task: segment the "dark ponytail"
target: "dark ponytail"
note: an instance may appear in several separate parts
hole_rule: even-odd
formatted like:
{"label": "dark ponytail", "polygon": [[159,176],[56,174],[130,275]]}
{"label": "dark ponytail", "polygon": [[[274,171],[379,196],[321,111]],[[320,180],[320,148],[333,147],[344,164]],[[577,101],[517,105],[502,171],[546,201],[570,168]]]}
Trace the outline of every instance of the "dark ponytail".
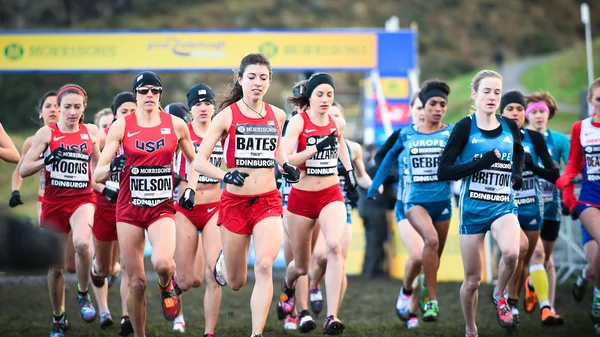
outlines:
{"label": "dark ponytail", "polygon": [[248,65],[262,65],[266,66],[269,70],[269,78],[272,74],[272,71],[269,59],[261,53],[252,53],[245,56],[242,60],[239,68],[236,73],[234,72],[234,82],[233,87],[229,86],[229,92],[224,95],[224,98],[219,104],[217,111],[220,111],[243,98],[243,91],[238,79],[242,77]]}

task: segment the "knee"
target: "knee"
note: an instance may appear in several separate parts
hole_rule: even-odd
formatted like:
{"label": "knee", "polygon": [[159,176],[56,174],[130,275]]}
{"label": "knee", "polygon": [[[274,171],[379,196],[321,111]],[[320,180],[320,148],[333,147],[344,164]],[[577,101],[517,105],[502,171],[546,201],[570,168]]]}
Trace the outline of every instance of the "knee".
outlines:
{"label": "knee", "polygon": [[439,241],[436,233],[435,235],[431,235],[425,238],[424,242],[425,246],[431,249],[437,250],[439,246]]}
{"label": "knee", "polygon": [[420,267],[422,264],[422,254],[416,254],[415,256],[411,256],[410,259],[412,264]]}
{"label": "knee", "polygon": [[198,288],[202,286],[203,280],[202,278],[196,278],[193,280],[192,287],[194,288]]}
{"label": "knee", "polygon": [[152,263],[157,274],[162,275],[166,275],[171,274],[173,273],[174,265],[173,261],[168,259],[162,258],[158,259]]}
{"label": "knee", "polygon": [[213,267],[206,266],[205,271],[205,275],[207,275],[206,280],[206,286],[212,288],[220,287],[219,286],[213,276]]}
{"label": "knee", "polygon": [[186,291],[193,287],[194,285],[194,281],[196,280],[192,280],[186,277],[182,277],[182,276],[178,274],[177,279],[177,283],[179,287],[182,291]]}
{"label": "knee", "polygon": [[481,280],[481,276],[475,275],[470,275],[465,278],[465,279],[463,283],[463,286],[465,290],[469,292],[473,292],[477,291],[480,285]]}
{"label": "knee", "polygon": [[505,265],[510,266],[514,266],[517,264],[519,256],[519,251],[509,251],[502,253],[502,258],[503,260]]}
{"label": "knee", "polygon": [[75,263],[68,262],[65,268],[68,273],[72,274],[76,273],[76,267]]}
{"label": "knee", "polygon": [[327,264],[327,256],[324,254],[320,254],[322,255],[317,256],[315,261],[318,266],[322,268],[326,268]]}
{"label": "knee", "polygon": [[52,267],[50,270],[51,277],[55,279],[59,279],[59,278],[63,277],[64,273],[64,268],[62,268]]}
{"label": "knee", "polygon": [[330,256],[341,256],[341,245],[339,241],[340,240],[334,240],[327,242],[327,255]]}
{"label": "knee", "polygon": [[537,264],[544,263],[545,261],[545,253],[543,249],[535,249],[535,250],[532,257],[532,262],[536,263]]}
{"label": "knee", "polygon": [[229,280],[228,279],[228,284],[232,290],[237,291],[241,289],[245,284],[246,282],[246,278],[238,277],[240,278],[236,278]]}
{"label": "knee", "polygon": [[146,289],[146,280],[144,276],[131,276],[129,282],[130,294],[137,298],[143,297]]}
{"label": "knee", "polygon": [[274,261],[266,260],[262,259],[262,260],[256,262],[254,269],[257,276],[266,277],[270,278],[272,274],[273,262]]}
{"label": "knee", "polygon": [[90,253],[90,249],[89,242],[88,240],[81,240],[79,239],[74,242],[74,248],[76,253],[80,256],[84,256]]}

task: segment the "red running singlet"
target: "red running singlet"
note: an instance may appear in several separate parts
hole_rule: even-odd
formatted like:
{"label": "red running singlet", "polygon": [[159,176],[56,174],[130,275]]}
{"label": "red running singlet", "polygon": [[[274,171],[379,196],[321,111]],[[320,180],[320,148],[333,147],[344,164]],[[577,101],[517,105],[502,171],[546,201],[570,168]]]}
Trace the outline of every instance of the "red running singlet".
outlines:
{"label": "red running singlet", "polygon": [[123,153],[128,157],[120,178],[120,189],[116,208],[117,222],[124,222],[145,228],[162,217],[173,217],[175,212],[173,204],[173,168],[174,154],[178,141],[173,125],[172,116],[160,110],[161,123],[154,127],[141,127],[137,124],[136,115],[132,114],[124,117],[125,125],[122,143]]}
{"label": "red running singlet", "polygon": [[[309,159],[298,167],[301,170],[305,170],[307,175],[316,176],[338,175],[337,165],[339,144],[336,142],[335,148],[327,148],[320,151],[315,154]],[[325,126],[318,126],[313,123],[306,112],[299,113],[303,119],[304,125],[303,129],[299,137],[296,152],[298,153],[304,151],[307,146],[313,146],[320,142],[326,137],[333,133],[338,134],[336,123],[332,117],[328,115],[329,123]]]}
{"label": "red running singlet", "polygon": [[[116,204],[110,203],[101,193],[95,192],[97,200],[97,208],[102,209],[110,210],[114,211],[116,207]],[[113,173],[110,177],[104,184],[109,187],[113,190],[119,190],[119,183],[120,173]],[[122,149],[120,147],[116,155],[117,156],[122,153]],[[104,131],[105,134],[108,134],[109,126]]]}
{"label": "red running singlet", "polygon": [[90,162],[93,150],[93,144],[89,132],[84,124],[79,124],[79,131],[70,133],[64,133],[59,130],[57,124],[53,124],[48,127],[52,130],[50,142],[44,154],[44,157],[48,156],[51,152],[60,147],[65,149],[62,160],[46,166],[44,170],[45,182],[44,200],[53,201],[59,201],[64,198],[84,196],[93,196],[91,180],[91,167]]}
{"label": "red running singlet", "polygon": [[272,109],[269,104],[264,103],[266,112],[264,118],[249,118],[243,115],[236,102],[230,105],[232,113],[232,121],[226,138],[222,141],[222,145],[225,152],[225,160],[227,168],[274,168],[276,165],[276,151],[279,138],[279,125]]}
{"label": "red running singlet", "polygon": [[[223,149],[221,143],[217,142],[214,147],[211,155],[208,161],[213,165],[219,168],[222,166],[223,156]],[[192,123],[187,123],[190,134],[191,140],[194,147],[196,154],[204,138],[202,138],[196,134],[193,128]],[[187,162],[180,152],[178,160],[180,160],[179,173],[181,176],[185,177],[185,180],[188,181],[187,172]],[[213,184],[220,183],[220,181],[203,175],[199,173],[198,182],[200,184]]]}

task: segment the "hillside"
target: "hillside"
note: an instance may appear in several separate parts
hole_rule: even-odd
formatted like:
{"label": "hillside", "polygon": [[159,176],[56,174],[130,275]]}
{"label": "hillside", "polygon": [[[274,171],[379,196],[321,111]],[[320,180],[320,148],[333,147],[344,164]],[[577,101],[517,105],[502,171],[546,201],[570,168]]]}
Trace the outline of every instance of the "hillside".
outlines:
{"label": "hillside", "polygon": [[[169,1],[117,0],[102,1],[7,0],[0,2],[0,29],[184,29],[297,28],[342,27],[383,27],[385,21],[392,15],[397,15],[403,28],[414,22],[419,26],[419,51],[422,80],[431,77],[449,79],[493,63],[493,54],[500,49],[507,58],[557,51],[571,46],[584,37],[579,15],[579,1],[573,0],[508,0],[500,2],[495,0],[431,0],[427,1],[407,0],[382,0],[378,1],[352,0],[323,1],[265,0],[258,2],[231,0],[213,1],[173,0]],[[94,112],[108,105],[116,91],[129,90],[132,74],[108,74],[54,75],[0,75],[0,101],[9,103],[0,107],[0,121],[12,130],[32,127],[31,117],[35,116],[34,108],[37,97],[50,88],[56,88],[67,82],[75,82],[87,89],[90,97],[87,116],[88,120]],[[209,83],[219,92],[223,92],[223,85],[231,82],[231,74],[162,74],[166,89],[163,103],[183,100],[187,87],[200,80]],[[356,74],[334,74],[343,103],[350,106],[349,112],[354,115],[358,112],[357,84],[362,75]],[[279,105],[299,74],[277,74],[266,99]],[[600,5],[596,1],[590,5],[592,18],[600,18]],[[600,28],[600,20],[592,20],[594,32]]]}

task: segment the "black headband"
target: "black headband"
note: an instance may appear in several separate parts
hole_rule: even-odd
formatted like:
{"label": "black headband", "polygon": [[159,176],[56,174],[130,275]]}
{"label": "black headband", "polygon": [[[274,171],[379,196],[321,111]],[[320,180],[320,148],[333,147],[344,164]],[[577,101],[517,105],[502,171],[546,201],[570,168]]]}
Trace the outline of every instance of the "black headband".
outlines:
{"label": "black headband", "polygon": [[423,90],[419,93],[419,97],[424,107],[426,103],[426,102],[433,97],[439,97],[444,98],[447,102],[448,100],[448,96],[445,92],[438,88],[432,88],[424,92]]}
{"label": "black headband", "polygon": [[332,86],[333,89],[334,87],[335,89],[333,80],[331,76],[325,73],[322,73],[314,75],[308,80],[308,82],[306,86],[306,95],[310,98],[315,88],[322,84],[328,84]]}
{"label": "black headband", "polygon": [[502,96],[500,104],[500,113],[502,113],[506,106],[512,103],[516,103],[521,105],[524,108],[526,108],[526,102],[525,98],[521,92],[514,90],[515,91],[511,91],[507,92]]}

